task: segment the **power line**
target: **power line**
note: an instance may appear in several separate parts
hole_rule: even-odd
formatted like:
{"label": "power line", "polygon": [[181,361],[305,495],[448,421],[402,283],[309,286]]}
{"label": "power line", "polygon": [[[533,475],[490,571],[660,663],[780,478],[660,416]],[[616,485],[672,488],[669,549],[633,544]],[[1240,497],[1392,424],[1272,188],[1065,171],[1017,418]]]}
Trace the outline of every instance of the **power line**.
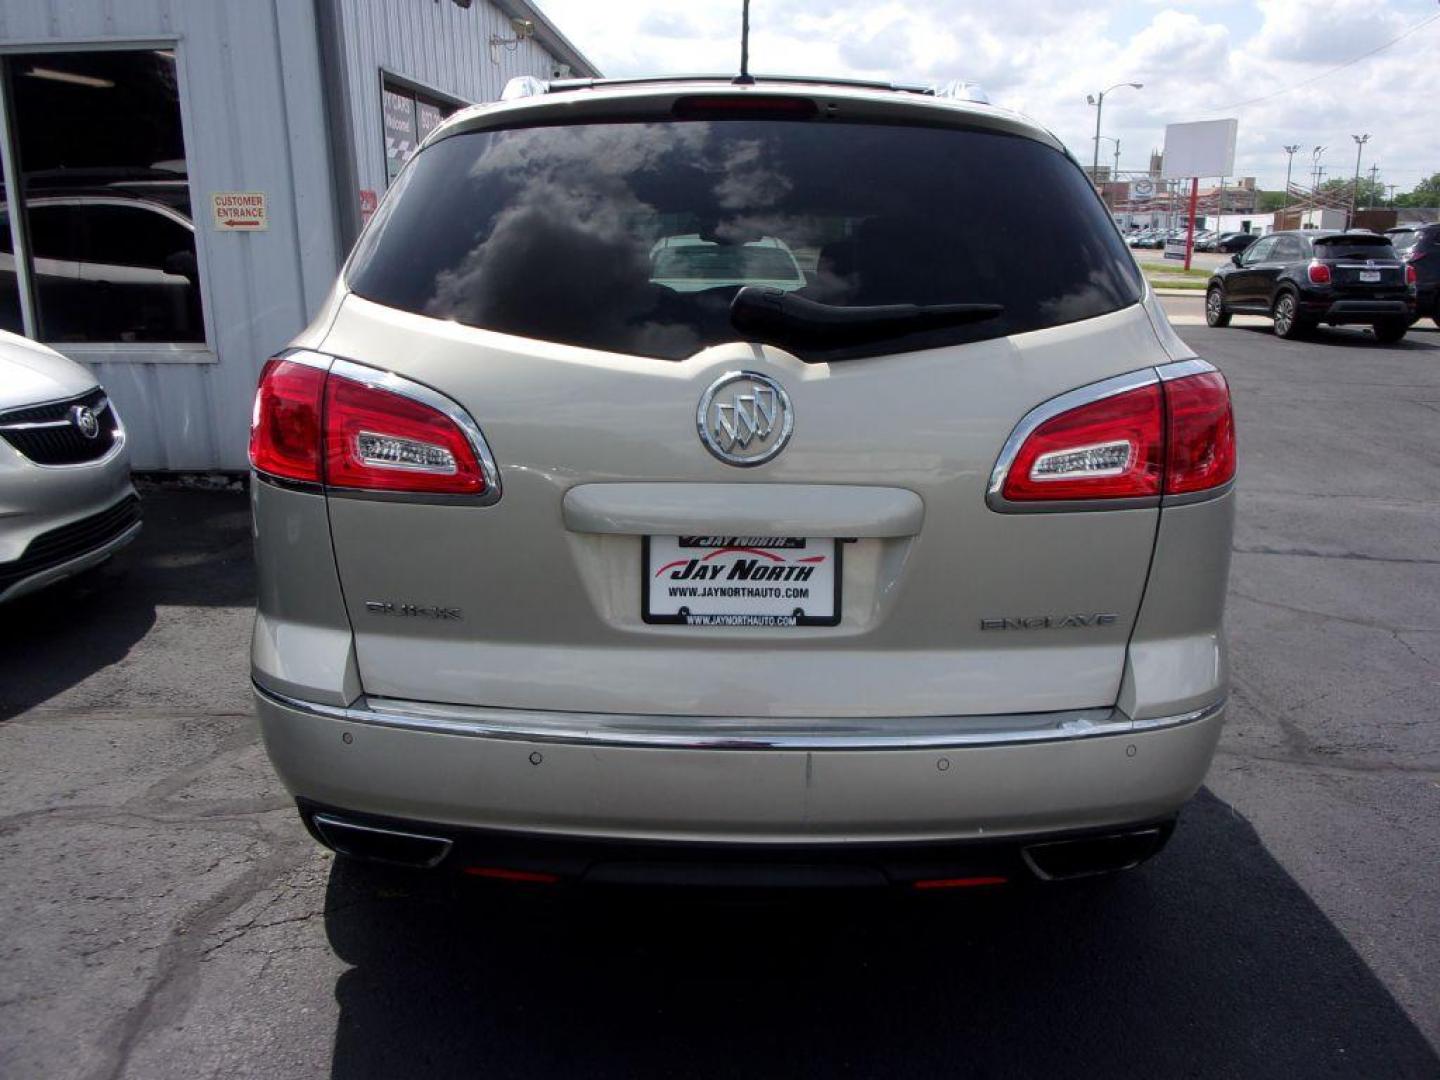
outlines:
{"label": "power line", "polygon": [[1316,82],[1347,68],[1394,45],[1440,19],[1440,15],[1434,15],[1413,26],[1394,38],[1350,59],[1335,67],[1290,86],[1259,97],[1221,106],[1212,111],[1220,112],[1242,108],[1278,97]]}

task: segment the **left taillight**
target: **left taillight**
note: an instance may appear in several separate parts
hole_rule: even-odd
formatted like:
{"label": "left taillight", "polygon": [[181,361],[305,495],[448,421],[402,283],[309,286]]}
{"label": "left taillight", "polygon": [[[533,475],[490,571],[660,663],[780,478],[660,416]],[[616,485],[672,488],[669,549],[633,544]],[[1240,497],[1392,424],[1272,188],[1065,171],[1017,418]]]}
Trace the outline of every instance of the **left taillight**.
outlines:
{"label": "left taillight", "polygon": [[335,489],[433,495],[494,496],[483,458],[483,437],[459,408],[431,389],[390,374],[337,360],[319,367],[283,357],[269,360],[262,371],[252,416],[250,461],[258,473],[272,478],[322,484]]}
{"label": "left taillight", "polygon": [[323,395],[327,371],[293,360],[272,357],[262,370],[253,405],[249,452],[250,462],[256,471],[269,477],[299,482],[318,483],[322,481],[321,446]]}
{"label": "left taillight", "polygon": [[329,486],[348,489],[478,496],[486,493],[488,485],[480,461],[465,432],[450,414],[409,395],[332,371],[325,392],[324,429],[325,482]]}
{"label": "left taillight", "polygon": [[1414,265],[1413,260],[1406,263],[1405,268],[1405,282],[1407,286],[1412,286],[1417,284],[1418,280],[1418,273]]}

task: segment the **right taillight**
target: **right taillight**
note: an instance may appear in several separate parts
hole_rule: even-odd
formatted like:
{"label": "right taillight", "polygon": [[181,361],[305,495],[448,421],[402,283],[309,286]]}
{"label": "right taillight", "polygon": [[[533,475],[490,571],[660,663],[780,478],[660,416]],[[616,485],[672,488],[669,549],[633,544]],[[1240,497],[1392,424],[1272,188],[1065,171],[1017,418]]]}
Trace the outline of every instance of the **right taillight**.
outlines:
{"label": "right taillight", "polygon": [[1313,284],[1330,284],[1332,280],[1331,268],[1326,264],[1318,262],[1311,262],[1307,267],[1308,280]]}
{"label": "right taillight", "polygon": [[1418,273],[1413,263],[1416,260],[1411,260],[1405,264],[1405,279],[1406,285],[1416,285],[1418,281]]}
{"label": "right taillight", "polygon": [[1008,501],[1057,501],[1146,497],[1160,494],[1163,462],[1163,401],[1159,384],[1153,383],[1074,407],[1040,424],[1024,441],[1010,467],[1001,491]]}
{"label": "right taillight", "polygon": [[1208,371],[1138,386],[1086,402],[1046,419],[1026,436],[1006,470],[998,492],[1006,502],[1023,503],[1126,499],[1188,494],[1222,486],[1234,478],[1236,463],[1234,424],[1228,385],[1218,372]]}
{"label": "right taillight", "polygon": [[478,429],[461,408],[431,389],[387,373],[348,362],[306,353],[271,359],[262,370],[252,416],[250,460],[257,473],[272,479],[317,484],[344,490],[492,498],[499,495],[491,459]]}
{"label": "right taillight", "polygon": [[1165,490],[1166,495],[1185,494],[1214,488],[1231,481],[1236,471],[1236,450],[1233,412],[1227,383],[1219,372],[1206,372],[1164,382],[1167,419]]}

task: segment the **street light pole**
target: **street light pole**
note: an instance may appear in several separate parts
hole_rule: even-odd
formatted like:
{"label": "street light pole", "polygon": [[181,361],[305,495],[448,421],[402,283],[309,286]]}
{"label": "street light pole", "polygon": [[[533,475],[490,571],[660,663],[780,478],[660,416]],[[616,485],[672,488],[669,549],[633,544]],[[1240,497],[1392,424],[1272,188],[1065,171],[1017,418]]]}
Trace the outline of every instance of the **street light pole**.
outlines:
{"label": "street light pole", "polygon": [[1356,212],[1358,199],[1358,187],[1363,146],[1368,142],[1371,135],[1367,133],[1362,135],[1351,135],[1357,146],[1357,154],[1354,181],[1352,187],[1350,211],[1347,220],[1346,229],[1352,229]]}
{"label": "street light pole", "polygon": [[1300,149],[1299,144],[1283,146],[1283,150],[1287,153],[1287,169],[1284,193],[1284,205],[1288,206],[1290,197],[1290,188],[1294,154]]}
{"label": "street light pole", "polygon": [[[1288,207],[1291,201],[1291,180],[1294,154],[1300,149],[1300,144],[1282,146],[1287,155],[1287,169],[1281,210],[1282,218],[1280,227],[1289,227]],[[1297,217],[1296,225],[1300,224]]]}
{"label": "street light pole", "polygon": [[1137,90],[1143,88],[1143,83],[1116,83],[1094,95],[1087,95],[1087,103],[1093,105],[1096,109],[1096,117],[1094,141],[1094,150],[1092,162],[1092,183],[1098,187],[1098,168],[1099,148],[1103,102],[1106,95],[1115,89],[1128,86]]}

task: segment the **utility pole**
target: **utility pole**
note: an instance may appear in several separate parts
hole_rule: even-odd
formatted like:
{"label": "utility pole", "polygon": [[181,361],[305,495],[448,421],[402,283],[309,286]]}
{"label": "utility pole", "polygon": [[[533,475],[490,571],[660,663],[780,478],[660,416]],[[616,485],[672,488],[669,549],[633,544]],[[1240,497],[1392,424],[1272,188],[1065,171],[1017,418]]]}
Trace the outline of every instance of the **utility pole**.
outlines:
{"label": "utility pole", "polygon": [[1370,133],[1360,135],[1351,135],[1357,146],[1357,152],[1355,172],[1352,188],[1349,214],[1347,220],[1346,229],[1352,229],[1356,212],[1358,199],[1358,187],[1360,175],[1361,157],[1364,146],[1370,138]]}
{"label": "utility pole", "polygon": [[1143,88],[1143,83],[1133,82],[1115,84],[1101,91],[1096,95],[1087,95],[1087,103],[1096,107],[1096,119],[1094,141],[1094,150],[1092,164],[1092,183],[1098,187],[1098,163],[1100,146],[1101,119],[1105,95],[1116,89],[1126,87],[1137,89]]}
{"label": "utility pole", "polygon": [[1120,159],[1120,139],[1116,137],[1105,136],[1101,136],[1101,140],[1112,142],[1114,145],[1113,168],[1111,180],[1118,180],[1118,176]]}
{"label": "utility pole", "polygon": [[1398,184],[1391,183],[1386,185],[1389,205],[1393,208],[1395,204],[1395,191],[1398,187]]}
{"label": "utility pole", "polygon": [[1320,160],[1327,148],[1323,146],[1315,146],[1312,152],[1312,190],[1318,199],[1320,180],[1323,170],[1320,164]]}
{"label": "utility pole", "polygon": [[1374,210],[1375,197],[1379,168],[1378,163],[1372,165],[1368,171],[1370,175],[1369,200],[1369,208]]}

